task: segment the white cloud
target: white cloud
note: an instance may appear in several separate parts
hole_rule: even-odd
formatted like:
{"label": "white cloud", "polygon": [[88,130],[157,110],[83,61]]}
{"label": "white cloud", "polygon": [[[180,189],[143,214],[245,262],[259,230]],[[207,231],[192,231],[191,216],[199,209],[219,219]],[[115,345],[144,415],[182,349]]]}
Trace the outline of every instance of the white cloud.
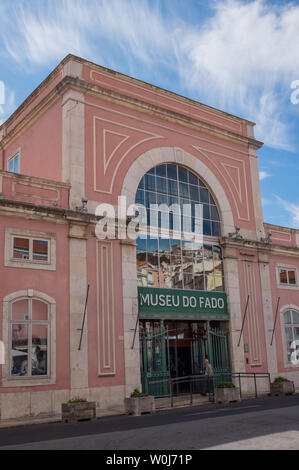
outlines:
{"label": "white cloud", "polygon": [[184,37],[183,44],[186,57],[182,63],[182,73],[185,73],[187,61],[192,65],[189,75],[190,84],[203,92],[214,104],[219,103],[223,109],[232,111],[257,122],[256,133],[267,145],[291,149],[288,126],[284,119],[285,108],[289,104],[291,80],[298,77],[299,49],[299,7],[292,3],[274,4],[257,0],[248,2],[232,0],[215,4],[215,13],[205,25],[189,33]]}
{"label": "white cloud", "polygon": [[15,96],[14,92],[6,88],[5,93],[5,102],[1,105],[0,106],[0,125],[13,113],[16,108],[16,105]]}
{"label": "white cloud", "polygon": [[260,181],[261,181],[269,177],[273,176],[274,175],[267,173],[269,172],[264,171],[260,171],[259,174]]}
{"label": "white cloud", "polygon": [[299,229],[299,205],[293,203],[289,203],[289,202],[284,200],[278,196],[276,194],[276,199],[279,204],[289,213],[292,227],[295,228]]}

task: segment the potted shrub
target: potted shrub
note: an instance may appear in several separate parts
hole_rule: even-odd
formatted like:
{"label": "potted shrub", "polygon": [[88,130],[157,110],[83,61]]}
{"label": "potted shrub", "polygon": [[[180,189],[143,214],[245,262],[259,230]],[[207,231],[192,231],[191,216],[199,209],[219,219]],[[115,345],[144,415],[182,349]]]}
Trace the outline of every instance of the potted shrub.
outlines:
{"label": "potted shrub", "polygon": [[273,381],[270,385],[270,394],[273,395],[290,395],[295,393],[295,391],[294,382],[287,379],[283,377],[280,376],[275,378],[274,383]]}
{"label": "potted shrub", "polygon": [[62,403],[62,421],[70,423],[75,423],[82,420],[90,420],[96,418],[96,402],[89,402],[85,399],[80,397],[75,397],[71,399],[66,403]]}
{"label": "potted shrub", "polygon": [[155,405],[154,396],[147,395],[141,392],[137,389],[136,389],[131,393],[130,398],[126,398],[125,401],[126,412],[135,416],[139,416],[143,413],[155,413]]}
{"label": "potted shrub", "polygon": [[214,399],[215,403],[219,403],[240,402],[241,400],[240,393],[240,389],[236,387],[235,386],[232,382],[220,382],[214,391]]}

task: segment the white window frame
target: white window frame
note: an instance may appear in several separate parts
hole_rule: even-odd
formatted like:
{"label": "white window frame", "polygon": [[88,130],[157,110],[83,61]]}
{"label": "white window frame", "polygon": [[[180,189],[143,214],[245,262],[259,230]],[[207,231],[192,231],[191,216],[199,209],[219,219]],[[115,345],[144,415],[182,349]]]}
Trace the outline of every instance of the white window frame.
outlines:
{"label": "white window frame", "polygon": [[[296,266],[290,265],[277,265],[276,267],[277,287],[280,289],[299,290],[298,279],[298,271]],[[291,284],[287,283],[285,284],[280,282],[280,274],[281,270],[290,271],[294,271],[295,273],[295,278],[296,282],[295,284]]]}
{"label": "white window frame", "polygon": [[[2,365],[2,387],[18,387],[51,385],[56,383],[56,304],[55,300],[46,294],[32,289],[28,289],[11,293],[3,299],[3,340],[5,347],[5,355],[6,361],[4,365]],[[11,360],[10,356],[11,340],[10,326],[14,322],[10,322],[11,306],[13,302],[28,298],[30,298],[45,302],[49,305],[48,316],[49,325],[48,336],[48,363],[47,376],[11,376]],[[15,323],[18,323],[17,319]]]}
{"label": "white window frame", "polygon": [[282,344],[282,349],[283,349],[281,353],[283,356],[284,368],[287,369],[294,369],[299,370],[299,364],[292,364],[294,363],[288,361],[287,352],[287,341],[286,336],[285,329],[287,326],[287,324],[285,324],[284,315],[288,310],[294,310],[299,313],[299,306],[297,305],[292,304],[288,304],[283,306],[280,310],[280,320]]}
{"label": "white window frame", "polygon": [[[41,237],[37,238],[38,237],[32,237],[16,235],[12,235],[11,252],[11,261],[17,261],[33,263],[44,264],[50,264],[51,256],[50,257],[51,245],[51,240],[46,238]],[[15,258],[14,255],[14,239],[16,239],[17,238],[27,240],[29,240],[29,259]],[[43,261],[44,260],[34,260],[33,257],[33,242],[36,241],[40,241],[38,240],[44,241],[48,243],[48,251],[47,260]]]}
{"label": "white window frame", "polygon": [[[10,228],[6,228],[5,233],[5,266],[20,268],[38,269],[45,270],[56,270],[56,235],[53,233],[39,232],[28,230]],[[14,258],[13,254],[14,250],[14,238],[18,238],[29,239],[29,259]],[[33,240],[40,240],[48,242],[48,257],[47,261],[41,260],[33,260]]]}
{"label": "white window frame", "polygon": [[[11,173],[21,174],[20,173],[20,153],[18,150],[18,152],[13,155],[13,156],[8,159],[7,166],[7,171]],[[18,171],[15,171],[15,160],[18,159]],[[12,161],[13,163],[13,170],[10,170],[10,167]]]}
{"label": "white window frame", "polygon": [[[50,307],[49,303],[40,298],[34,296],[30,297],[28,295],[24,297],[20,297],[11,302],[9,308],[9,316],[8,320],[9,326],[9,354],[8,358],[9,374],[8,379],[19,380],[26,378],[49,378],[50,364],[50,340],[51,336],[50,313]],[[12,348],[12,325],[22,324],[27,327],[28,343],[28,353],[27,360],[28,364],[28,375],[20,376],[12,375],[12,358],[10,353]],[[32,344],[30,340],[32,340],[32,327],[35,325],[47,326],[47,374],[43,375],[32,376],[31,367],[29,367],[32,363]],[[23,320],[12,320],[12,308],[13,304],[22,300],[26,300],[28,302],[29,306],[28,318]],[[36,300],[43,303],[47,305],[48,316],[47,320],[32,320],[32,300]]]}

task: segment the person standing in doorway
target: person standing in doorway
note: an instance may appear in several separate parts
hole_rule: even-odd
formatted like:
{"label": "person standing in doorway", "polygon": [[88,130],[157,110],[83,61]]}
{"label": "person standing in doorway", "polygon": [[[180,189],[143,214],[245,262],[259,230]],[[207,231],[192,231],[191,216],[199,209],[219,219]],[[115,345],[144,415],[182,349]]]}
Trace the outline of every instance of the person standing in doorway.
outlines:
{"label": "person standing in doorway", "polygon": [[211,393],[213,390],[213,380],[214,372],[212,366],[209,362],[208,358],[206,358],[204,362],[205,366],[205,379],[204,384],[203,393],[204,397],[207,393]]}

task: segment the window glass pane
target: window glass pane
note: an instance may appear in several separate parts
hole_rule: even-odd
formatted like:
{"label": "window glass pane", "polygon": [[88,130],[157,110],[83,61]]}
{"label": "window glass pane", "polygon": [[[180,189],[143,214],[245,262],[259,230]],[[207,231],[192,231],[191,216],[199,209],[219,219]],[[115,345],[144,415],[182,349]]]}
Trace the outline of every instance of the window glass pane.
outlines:
{"label": "window glass pane", "polygon": [[287,284],[287,271],[282,269],[280,271],[280,283],[283,284]]}
{"label": "window glass pane", "polygon": [[293,338],[292,328],[285,328],[286,339],[287,355],[288,362],[291,362],[293,350],[292,346]]}
{"label": "window glass pane", "polygon": [[223,277],[219,275],[216,272],[215,274],[215,291],[224,291]]}
{"label": "window glass pane", "polygon": [[210,236],[211,236],[212,232],[211,231],[211,222],[209,220],[205,220],[204,218],[203,223],[203,235]]}
{"label": "window glass pane", "polygon": [[212,231],[211,235],[217,237],[215,236],[220,236],[220,223],[218,222],[212,221],[211,223],[212,227]]}
{"label": "window glass pane", "polygon": [[166,194],[167,192],[167,181],[166,179],[161,177],[157,177],[156,180],[157,187],[157,191],[160,193]]}
{"label": "window glass pane", "polygon": [[293,284],[292,285],[296,284],[296,280],[295,271],[293,270],[288,270],[288,274],[289,284]]}
{"label": "window glass pane", "polygon": [[14,171],[15,173],[19,173],[19,156],[17,156],[13,159],[14,161]]}
{"label": "window glass pane", "polygon": [[195,276],[194,279],[194,289],[202,291],[206,290],[205,289],[205,282],[204,275],[199,275],[201,276]]}
{"label": "window glass pane", "polygon": [[188,183],[188,173],[186,169],[182,167],[178,167],[178,175],[179,181],[184,183]]}
{"label": "window glass pane", "polygon": [[292,323],[294,324],[298,324],[299,326],[299,313],[293,310],[292,313]]}
{"label": "window glass pane", "polygon": [[152,175],[146,174],[144,178],[145,178],[145,189],[150,191],[154,191],[156,190],[155,185],[155,177]]}
{"label": "window glass pane", "polygon": [[24,238],[20,238],[14,237],[13,242],[13,258],[16,259],[29,260],[29,239]]}
{"label": "window glass pane", "polygon": [[160,254],[160,272],[161,274],[160,287],[165,288],[172,288],[173,286],[172,282],[173,276],[172,270],[171,268],[170,255],[165,253]]}
{"label": "window glass pane", "polygon": [[203,217],[204,219],[208,219],[212,218],[210,216],[210,206],[206,204],[203,204]]}
{"label": "window glass pane", "polygon": [[184,289],[192,289],[194,288],[193,279],[192,273],[188,274],[184,273]]}
{"label": "window glass pane", "polygon": [[28,329],[26,325],[20,324],[12,324],[11,329],[12,338],[11,351],[11,376],[28,376]]}
{"label": "window glass pane", "polygon": [[167,174],[168,178],[174,179],[177,180],[177,169],[176,165],[168,164],[167,167]]}
{"label": "window glass pane", "polygon": [[190,190],[190,198],[195,201],[198,202],[199,202],[199,188],[195,186],[191,185],[189,186]]}
{"label": "window glass pane", "polygon": [[14,163],[12,158],[9,162],[9,171],[12,172],[14,171]]}
{"label": "window glass pane", "polygon": [[135,201],[138,204],[143,204],[144,206],[144,191],[139,189],[140,190],[137,190]]}
{"label": "window glass pane", "polygon": [[198,186],[199,182],[198,183],[198,179],[193,173],[189,172],[189,183],[192,185]]}
{"label": "window glass pane", "polygon": [[138,189],[144,189],[144,177],[142,177],[139,183]]}
{"label": "window glass pane", "polygon": [[147,286],[147,274],[148,270],[146,260],[146,252],[141,252],[137,253],[137,282],[138,286],[148,287]]}
{"label": "window glass pane", "polygon": [[29,318],[28,302],[27,298],[22,300],[18,301],[12,303],[11,307],[12,315],[12,319],[15,320],[23,320],[27,321]]}
{"label": "window glass pane", "polygon": [[173,196],[177,196],[178,194],[178,188],[177,181],[171,180],[167,180],[168,182],[168,194]]}
{"label": "window glass pane", "polygon": [[284,314],[284,320],[285,324],[291,324],[292,322],[291,317],[291,315],[290,311],[286,311]]}
{"label": "window glass pane", "polygon": [[159,265],[158,261],[159,261],[158,255],[159,254],[155,253],[148,252],[147,257],[147,264],[149,275],[149,286],[158,287],[159,287]]}
{"label": "window glass pane", "polygon": [[166,177],[166,165],[160,165],[156,167],[156,174],[157,176],[161,176]]}
{"label": "window glass pane", "polygon": [[31,259],[38,261],[42,261],[47,262],[48,260],[48,241],[40,240],[33,240],[33,258]]}
{"label": "window glass pane", "polygon": [[211,214],[211,219],[217,221],[219,220],[219,217],[217,207],[213,205],[210,206]]}
{"label": "window glass pane", "polygon": [[200,201],[203,203],[209,203],[209,193],[207,189],[205,188],[200,188]]}
{"label": "window glass pane", "polygon": [[[189,188],[188,184],[180,182],[179,185],[179,190],[181,199],[182,198],[189,198]],[[188,203],[189,203],[189,200],[185,202]]]}
{"label": "window glass pane", "polygon": [[47,321],[48,319],[48,304],[47,304],[44,302],[34,299],[32,301],[32,320],[37,321]]}
{"label": "window glass pane", "polygon": [[47,375],[47,364],[48,342],[48,327],[45,325],[33,325],[32,328],[32,375]]}

